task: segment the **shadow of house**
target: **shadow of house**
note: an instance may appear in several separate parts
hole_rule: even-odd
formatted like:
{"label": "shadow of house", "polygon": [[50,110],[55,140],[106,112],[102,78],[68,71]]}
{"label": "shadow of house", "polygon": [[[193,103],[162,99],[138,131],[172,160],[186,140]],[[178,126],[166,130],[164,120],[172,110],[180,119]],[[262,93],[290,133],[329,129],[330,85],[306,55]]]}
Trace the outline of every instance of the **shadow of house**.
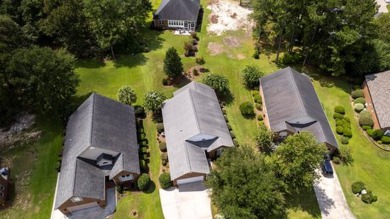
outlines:
{"label": "shadow of house", "polygon": [[76,211],[92,207],[99,207],[104,208],[107,204],[107,187],[112,180],[116,185],[121,185],[122,183],[135,182],[140,173],[135,117],[134,110],[132,107],[94,93],[70,116],[67,126],[60,174],[58,184],[54,209],[58,209],[65,214],[70,214]]}
{"label": "shadow of house", "polygon": [[332,154],[338,147],[338,145],[329,123],[316,93],[310,79],[307,75],[300,73],[289,67],[288,67],[260,79],[260,94],[263,98],[263,103],[264,123],[275,133],[277,137],[282,139],[291,134],[298,133],[301,131],[309,131],[317,138],[318,142],[324,143]]}

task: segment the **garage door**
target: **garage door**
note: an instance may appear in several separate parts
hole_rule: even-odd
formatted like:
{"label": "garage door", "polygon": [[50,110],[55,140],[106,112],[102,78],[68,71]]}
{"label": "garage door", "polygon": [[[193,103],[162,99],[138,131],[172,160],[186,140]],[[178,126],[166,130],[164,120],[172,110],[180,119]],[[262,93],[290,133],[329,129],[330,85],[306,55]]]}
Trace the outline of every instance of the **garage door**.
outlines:
{"label": "garage door", "polygon": [[92,207],[98,206],[97,202],[90,202],[92,203],[88,203],[75,206],[71,207],[70,207],[67,209],[71,212],[74,212],[80,210]]}
{"label": "garage door", "polygon": [[177,181],[178,186],[179,184],[183,184],[195,182],[202,181],[204,180],[204,176],[197,176],[199,177],[194,177],[178,180]]}

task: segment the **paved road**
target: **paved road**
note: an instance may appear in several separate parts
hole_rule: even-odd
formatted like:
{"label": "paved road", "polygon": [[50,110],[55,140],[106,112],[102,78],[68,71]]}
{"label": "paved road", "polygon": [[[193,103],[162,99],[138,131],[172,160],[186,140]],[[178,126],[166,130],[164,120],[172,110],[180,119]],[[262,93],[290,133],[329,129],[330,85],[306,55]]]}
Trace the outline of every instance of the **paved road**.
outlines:
{"label": "paved road", "polygon": [[342,189],[337,176],[335,172],[333,177],[324,177],[321,173],[321,177],[317,183],[315,183],[314,188],[317,198],[321,212],[322,219],[355,219],[355,217],[352,213],[348,205],[346,200]]}
{"label": "paved road", "polygon": [[191,183],[180,185],[179,188],[173,188],[166,190],[161,189],[159,190],[162,208],[165,219],[212,219],[211,206],[211,201],[209,197],[209,190],[205,188],[202,182],[194,182],[196,183]]}
{"label": "paved road", "polygon": [[377,3],[380,7],[378,11],[378,13],[387,13],[388,11],[387,6],[386,8],[387,2],[386,4],[385,0],[376,0]]}

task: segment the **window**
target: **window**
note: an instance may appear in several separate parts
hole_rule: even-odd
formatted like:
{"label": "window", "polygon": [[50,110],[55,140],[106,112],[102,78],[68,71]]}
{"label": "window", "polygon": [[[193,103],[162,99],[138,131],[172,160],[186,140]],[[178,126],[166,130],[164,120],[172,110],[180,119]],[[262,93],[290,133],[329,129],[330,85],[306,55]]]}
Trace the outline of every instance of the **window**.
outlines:
{"label": "window", "polygon": [[163,25],[164,23],[164,21],[163,20],[159,20],[158,23],[159,25]]}
{"label": "window", "polygon": [[122,182],[132,180],[134,179],[134,176],[132,174],[126,174],[128,175],[123,175],[118,179]]}
{"label": "window", "polygon": [[80,197],[73,197],[72,196],[71,201],[75,203],[76,202],[80,202],[84,200]]}

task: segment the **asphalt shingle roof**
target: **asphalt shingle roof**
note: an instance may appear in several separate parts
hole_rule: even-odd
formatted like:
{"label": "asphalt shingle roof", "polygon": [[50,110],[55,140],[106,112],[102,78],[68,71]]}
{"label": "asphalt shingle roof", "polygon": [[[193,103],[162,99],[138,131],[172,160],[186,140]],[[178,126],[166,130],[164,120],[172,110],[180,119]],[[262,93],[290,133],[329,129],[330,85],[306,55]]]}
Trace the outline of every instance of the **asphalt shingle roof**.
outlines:
{"label": "asphalt shingle roof", "polygon": [[[206,85],[195,82],[191,83],[176,91],[173,98],[165,102],[162,111],[163,113],[164,127],[166,138],[170,169],[171,178],[174,180],[188,173],[209,173],[209,167],[204,150],[211,151],[223,146],[228,147],[232,147],[233,143],[227,126],[225,121],[216,95],[213,89]],[[210,136],[214,139],[200,142],[190,142],[189,139],[199,134]]]}
{"label": "asphalt shingle roof", "polygon": [[382,128],[390,128],[390,71],[386,71],[384,72],[378,73],[365,76],[366,81],[371,97],[380,126]]}
{"label": "asphalt shingle roof", "polygon": [[197,21],[199,11],[200,7],[200,0],[162,0],[162,1],[154,16],[155,19],[166,20],[176,20],[193,21]]}
{"label": "asphalt shingle roof", "polygon": [[270,125],[272,132],[279,132],[284,130],[288,130],[292,132],[296,132],[300,130],[306,130],[311,132],[315,135],[319,142],[325,142],[335,147],[338,147],[338,145],[314,88],[309,77],[306,75],[300,73],[289,67],[288,67],[260,79],[260,83],[263,91],[265,105],[267,110]]}
{"label": "asphalt shingle roof", "polygon": [[[111,179],[122,171],[140,174],[135,118],[134,109],[129,106],[97,94],[92,94],[70,117],[67,125],[61,169],[55,206],[57,208],[70,198],[76,196],[100,199],[104,199],[105,176],[109,175]],[[116,152],[118,155],[112,169],[100,168],[95,165],[95,161],[87,160],[79,156],[90,147],[100,148],[104,150]]]}

